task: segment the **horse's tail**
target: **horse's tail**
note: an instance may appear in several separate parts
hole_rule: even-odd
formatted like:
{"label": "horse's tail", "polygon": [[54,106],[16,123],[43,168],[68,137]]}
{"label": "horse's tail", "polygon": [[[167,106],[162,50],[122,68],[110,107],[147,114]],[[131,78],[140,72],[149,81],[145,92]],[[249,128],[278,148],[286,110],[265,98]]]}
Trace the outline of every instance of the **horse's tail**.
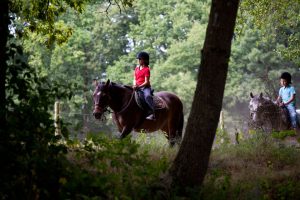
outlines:
{"label": "horse's tail", "polygon": [[183,112],[181,112],[178,125],[177,132],[177,137],[181,139],[182,139],[182,134],[184,122],[184,117]]}

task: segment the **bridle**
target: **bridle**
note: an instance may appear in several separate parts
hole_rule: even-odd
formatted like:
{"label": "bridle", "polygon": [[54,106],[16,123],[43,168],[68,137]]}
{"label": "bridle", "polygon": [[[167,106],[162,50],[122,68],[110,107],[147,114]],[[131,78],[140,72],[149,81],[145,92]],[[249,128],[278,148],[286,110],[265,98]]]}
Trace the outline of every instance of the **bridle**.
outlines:
{"label": "bridle", "polygon": [[[100,111],[98,112],[102,115],[107,112],[109,113],[113,113],[108,107],[108,105],[107,105],[103,107],[100,106],[99,103],[96,103],[95,106],[96,109]],[[114,113],[119,114],[120,114],[126,111],[130,105],[134,97],[135,93],[135,91],[133,91],[129,101],[128,102],[120,111],[116,112],[115,110]],[[111,98],[110,95],[109,98]]]}
{"label": "bridle", "polygon": [[[251,110],[250,108],[250,115],[251,117],[255,114],[259,112],[261,112],[269,114],[273,114],[276,112],[274,111],[268,111],[267,107],[268,108],[269,106],[269,108],[273,106],[275,106],[277,105],[272,102],[266,101],[267,102],[263,102],[263,104],[259,106],[254,110]],[[264,109],[266,110],[262,110],[262,107],[266,108]]]}
{"label": "bridle", "polygon": [[[107,105],[103,107],[102,108],[99,104],[99,102],[98,102],[94,104],[95,108],[95,110],[99,111],[100,112],[95,113],[94,111],[93,115],[96,115],[98,113],[101,115],[102,115],[107,112],[111,113],[112,112],[108,109],[108,105]],[[110,100],[110,95],[109,98]]]}

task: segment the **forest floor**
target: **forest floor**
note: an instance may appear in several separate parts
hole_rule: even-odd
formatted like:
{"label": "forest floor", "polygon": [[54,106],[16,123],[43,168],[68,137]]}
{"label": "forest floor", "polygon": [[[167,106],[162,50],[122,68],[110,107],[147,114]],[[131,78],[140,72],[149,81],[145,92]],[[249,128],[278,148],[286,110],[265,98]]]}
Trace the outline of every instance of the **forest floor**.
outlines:
{"label": "forest floor", "polygon": [[209,168],[204,184],[203,195],[203,199],[300,199],[300,151],[299,136],[290,136],[280,139],[275,139],[268,136],[260,135],[243,141],[238,145],[232,145],[224,146],[214,150],[211,156]]}
{"label": "forest floor", "polygon": [[300,137],[300,134],[298,137],[298,135],[296,136],[289,136],[287,137],[282,141],[283,145],[289,146],[291,147],[300,148],[300,143],[298,142]]}
{"label": "forest floor", "polygon": [[[279,139],[265,134],[254,134],[249,138],[241,140],[238,144],[224,143],[213,149],[210,158],[208,170],[203,184],[201,189],[194,190],[189,196],[177,198],[176,194],[170,199],[206,199],[218,200],[237,199],[300,199],[300,148],[297,136],[284,136]],[[88,140],[83,144],[75,144],[73,153],[69,154],[69,160],[80,169],[78,180],[85,176],[91,176],[87,183],[91,185],[96,185],[100,182],[104,193],[108,196],[108,199],[113,199],[121,194],[126,199],[157,199],[151,192],[154,186],[159,185],[160,177],[167,172],[178,152],[179,146],[170,148],[166,139],[163,134],[152,135],[142,134],[138,134],[130,139],[129,137],[121,141],[104,137],[96,141]],[[83,145],[80,149],[85,149],[79,151],[78,146]],[[86,170],[85,175],[83,176],[82,170]]]}

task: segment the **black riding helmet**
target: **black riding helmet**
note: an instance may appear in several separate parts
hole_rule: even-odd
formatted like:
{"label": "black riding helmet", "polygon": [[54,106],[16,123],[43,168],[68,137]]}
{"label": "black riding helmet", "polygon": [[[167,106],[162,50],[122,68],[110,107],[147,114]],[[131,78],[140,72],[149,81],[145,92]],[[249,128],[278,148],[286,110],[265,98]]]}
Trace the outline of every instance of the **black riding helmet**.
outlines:
{"label": "black riding helmet", "polygon": [[149,54],[147,52],[143,52],[143,51],[139,53],[138,52],[137,59],[143,59],[146,65],[149,65]]}
{"label": "black riding helmet", "polygon": [[137,59],[139,59],[143,58],[145,60],[149,60],[149,54],[146,52],[140,52],[139,54],[138,52]]}
{"label": "black riding helmet", "polygon": [[287,72],[283,72],[280,77],[282,79],[286,80],[288,84],[291,84],[291,74]]}

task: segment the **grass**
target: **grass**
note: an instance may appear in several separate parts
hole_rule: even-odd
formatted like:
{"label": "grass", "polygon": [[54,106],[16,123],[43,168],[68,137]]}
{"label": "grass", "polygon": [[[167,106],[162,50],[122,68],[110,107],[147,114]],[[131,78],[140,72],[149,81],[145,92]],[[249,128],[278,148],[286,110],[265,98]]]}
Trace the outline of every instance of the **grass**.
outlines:
{"label": "grass", "polygon": [[282,139],[282,140],[286,138],[287,137],[292,136],[290,137],[296,136],[296,132],[293,130],[285,130],[283,131],[273,132],[272,135],[273,138]]}
{"label": "grass", "polygon": [[[102,135],[96,137],[88,138],[83,142],[72,142],[68,144],[69,148],[69,159],[78,170],[75,174],[75,178],[66,181],[69,188],[68,183],[73,181],[73,188],[79,189],[75,185],[83,181],[87,187],[95,187],[97,192],[88,190],[88,193],[82,192],[84,195],[78,197],[99,198],[99,193],[106,199],[156,199],[155,187],[160,184],[160,178],[167,171],[175,157],[178,150],[178,146],[170,148],[167,140],[162,133],[149,134],[141,133],[122,140],[112,139]],[[279,145],[278,140],[260,133],[253,134],[251,138],[240,141],[239,145],[222,144],[213,150],[211,156],[208,171],[202,187],[200,191],[196,191],[188,197],[181,197],[171,196],[177,199],[268,199],[296,199],[300,197],[300,150],[294,147],[290,147],[283,145]]]}
{"label": "grass", "polygon": [[258,134],[253,137],[240,143],[239,145],[229,145],[214,150],[211,156],[209,169],[203,186],[202,198],[206,199],[297,199],[300,195],[300,170],[300,150],[296,148],[280,145],[272,137],[262,134]]}
{"label": "grass", "polygon": [[[66,181],[65,191],[77,191],[76,198],[115,199],[153,199],[154,194],[152,192],[153,188],[158,185],[157,181],[167,170],[176,154],[177,148],[170,149],[168,142],[162,134],[147,135],[142,133],[131,138],[129,137],[122,140],[110,138],[102,134],[90,136],[84,141],[69,141],[67,145],[69,148],[68,159],[72,165],[74,171],[73,176]],[[84,188],[81,187],[84,182]],[[85,187],[88,191],[84,190]]]}

